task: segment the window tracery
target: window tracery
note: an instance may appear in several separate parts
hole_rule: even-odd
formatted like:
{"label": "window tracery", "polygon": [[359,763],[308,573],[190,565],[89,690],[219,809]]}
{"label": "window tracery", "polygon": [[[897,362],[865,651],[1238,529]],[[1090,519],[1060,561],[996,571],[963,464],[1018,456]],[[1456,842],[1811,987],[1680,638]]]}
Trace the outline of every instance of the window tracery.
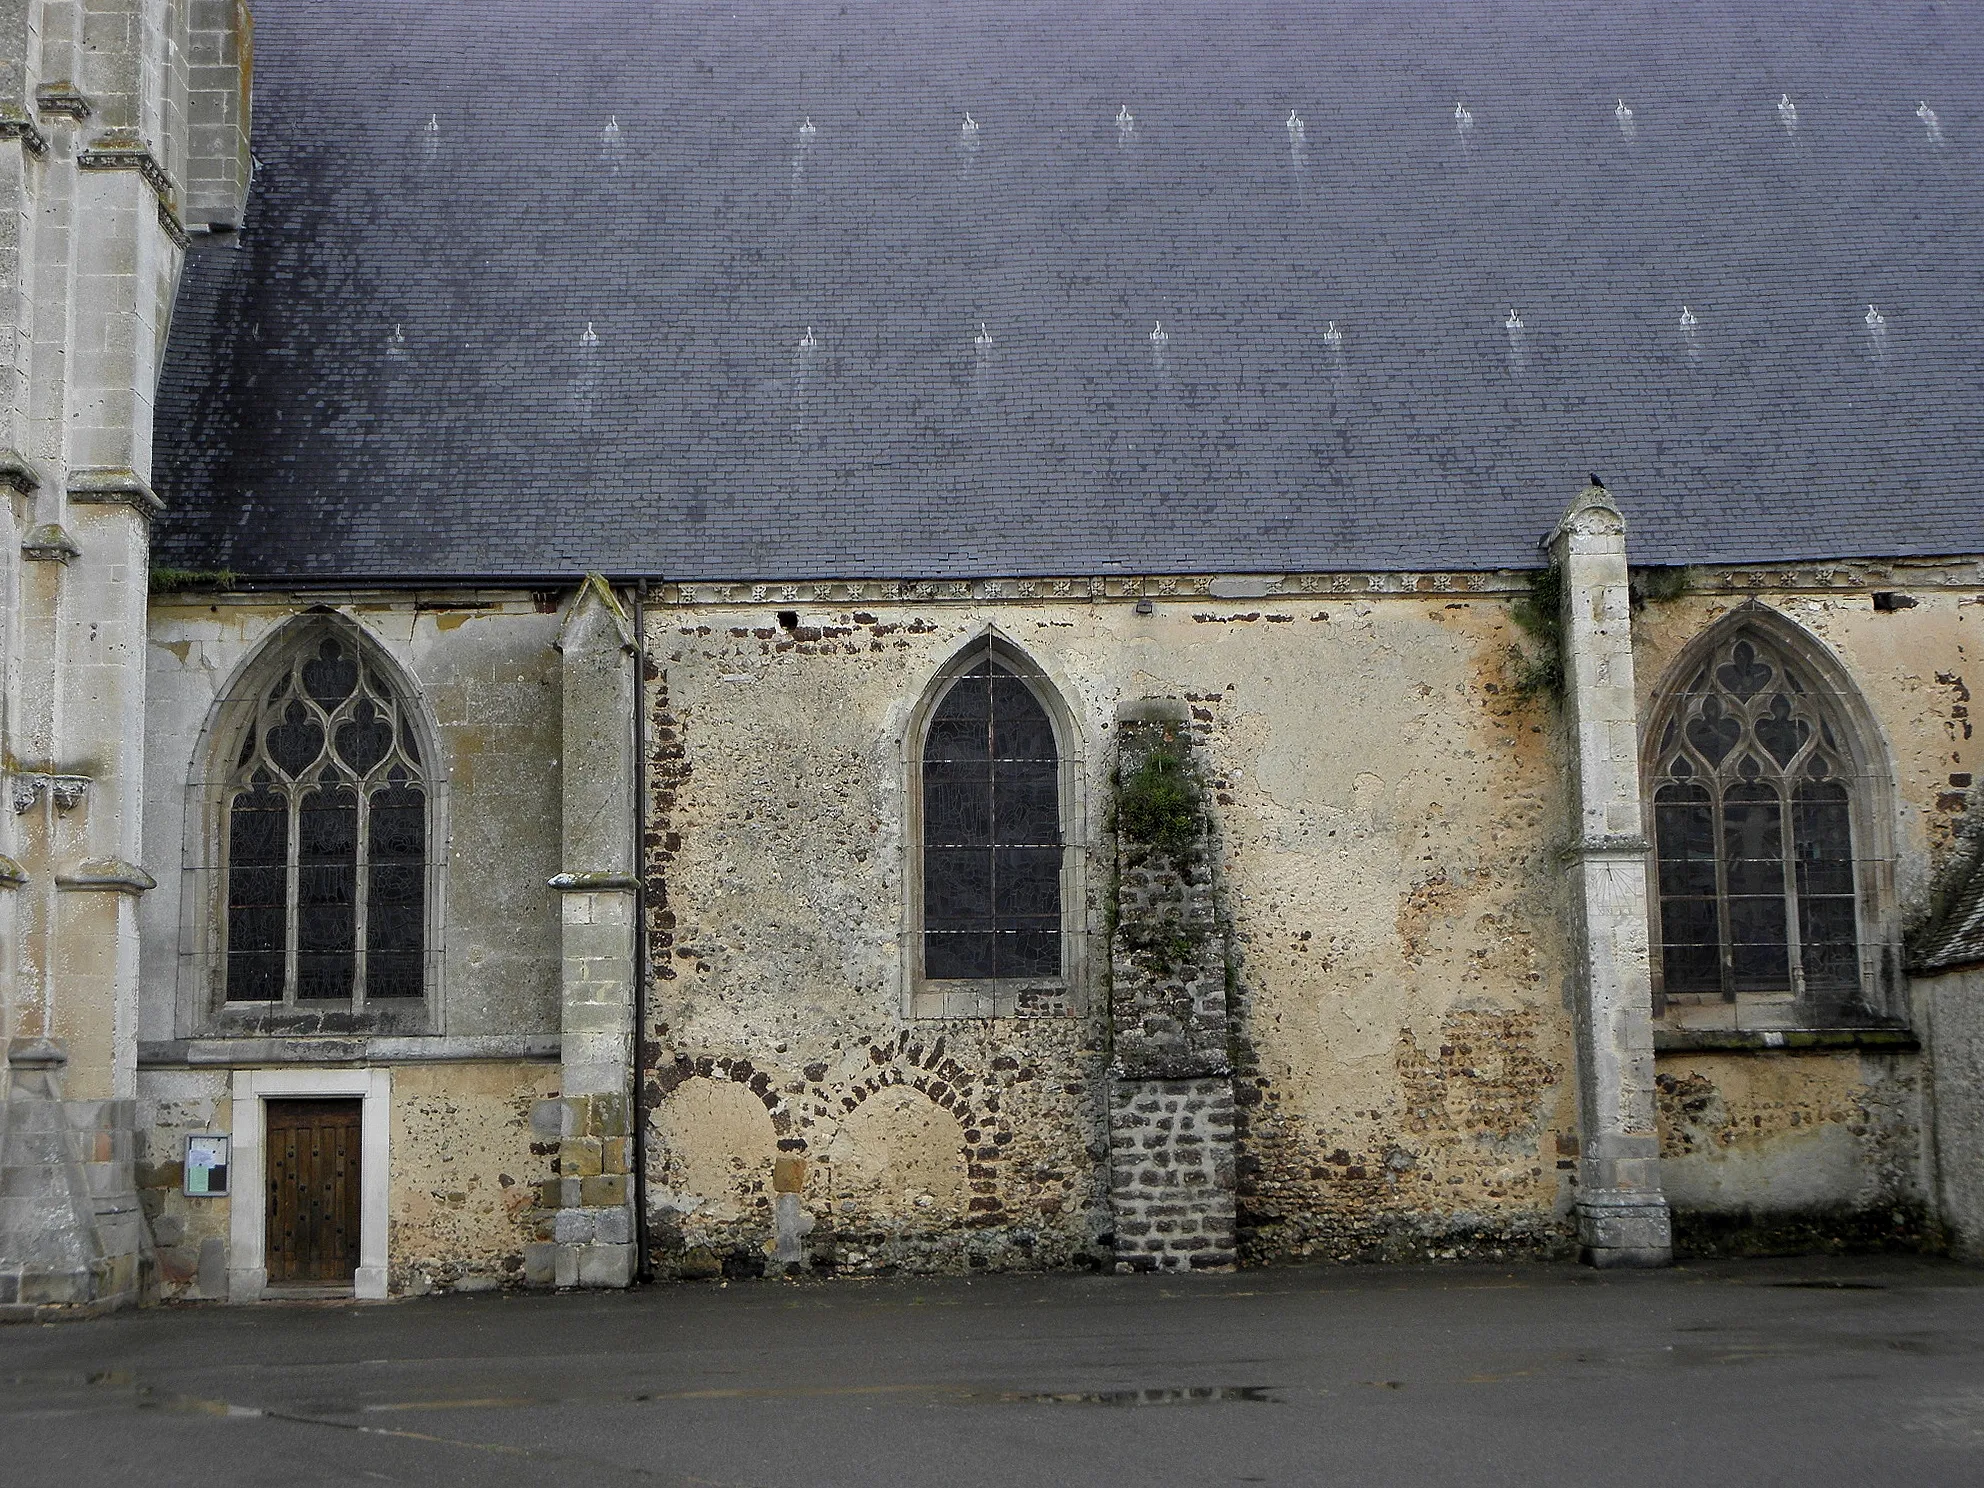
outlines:
{"label": "window tracery", "polygon": [[345,636],[316,632],[258,697],[224,788],[221,832],[225,890],[223,978],[225,1003],[401,1003],[424,996],[428,786],[413,719],[377,667]]}
{"label": "window tracery", "polygon": [[1664,1014],[1719,1004],[1729,1008],[1739,1026],[1849,1025],[1876,1019],[1866,985],[1862,891],[1864,791],[1837,701],[1805,662],[1758,626],[1731,627],[1707,652],[1663,710],[1650,787],[1655,842],[1658,986]]}

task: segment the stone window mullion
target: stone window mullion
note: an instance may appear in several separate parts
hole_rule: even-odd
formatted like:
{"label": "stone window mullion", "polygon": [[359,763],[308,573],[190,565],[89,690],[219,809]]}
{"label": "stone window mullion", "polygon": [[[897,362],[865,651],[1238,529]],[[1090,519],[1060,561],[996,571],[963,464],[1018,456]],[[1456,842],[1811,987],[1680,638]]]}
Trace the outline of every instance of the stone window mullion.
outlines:
{"label": "stone window mullion", "polygon": [[285,929],[285,952],[284,1003],[292,1006],[296,1003],[299,987],[299,946],[298,942],[301,815],[302,790],[292,785],[284,788],[282,792],[286,804],[287,832],[284,923]]}

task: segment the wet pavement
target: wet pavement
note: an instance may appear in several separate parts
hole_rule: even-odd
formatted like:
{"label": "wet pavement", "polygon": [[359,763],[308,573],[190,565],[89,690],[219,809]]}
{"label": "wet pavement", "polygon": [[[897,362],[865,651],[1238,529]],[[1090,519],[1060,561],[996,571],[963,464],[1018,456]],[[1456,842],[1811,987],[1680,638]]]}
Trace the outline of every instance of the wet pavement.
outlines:
{"label": "wet pavement", "polygon": [[1907,1258],[1697,1263],[1654,1274],[1602,1274],[1567,1266],[1303,1268],[1186,1278],[1043,1276],[666,1286],[610,1295],[468,1297],[168,1308],[82,1323],[0,1328],[0,1481],[9,1485],[458,1484],[878,1485],[1461,1484],[1984,1484],[1984,1269]]}

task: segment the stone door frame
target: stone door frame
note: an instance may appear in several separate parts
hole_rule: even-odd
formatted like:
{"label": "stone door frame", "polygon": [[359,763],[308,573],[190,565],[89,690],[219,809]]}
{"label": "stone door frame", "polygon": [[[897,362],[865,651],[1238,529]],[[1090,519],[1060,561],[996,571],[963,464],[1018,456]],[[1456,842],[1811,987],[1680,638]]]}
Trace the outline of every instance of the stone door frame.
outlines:
{"label": "stone door frame", "polygon": [[359,1261],[354,1278],[354,1297],[375,1300],[387,1298],[387,1253],[390,1158],[391,1069],[385,1068],[339,1069],[235,1069],[231,1078],[234,1188],[230,1218],[229,1301],[259,1301],[267,1287],[266,1244],[266,1098],[359,1097],[361,1101],[361,1175]]}

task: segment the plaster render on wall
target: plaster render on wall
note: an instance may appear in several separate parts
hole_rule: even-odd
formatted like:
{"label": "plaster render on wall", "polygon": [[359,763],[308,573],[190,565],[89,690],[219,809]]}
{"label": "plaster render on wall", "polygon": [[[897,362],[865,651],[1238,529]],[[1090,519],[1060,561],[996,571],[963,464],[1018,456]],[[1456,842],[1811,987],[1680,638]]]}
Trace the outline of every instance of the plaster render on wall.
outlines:
{"label": "plaster render on wall", "polygon": [[[1243,1226],[1252,1221],[1257,1256],[1359,1252],[1379,1235],[1470,1227],[1530,1245],[1563,1211],[1551,1137],[1564,1120],[1568,1049],[1548,968],[1562,957],[1547,833],[1557,821],[1547,711],[1516,697],[1504,667],[1512,633],[1501,599],[1398,598],[1274,608],[1183,605],[1138,618],[1125,606],[1011,604],[990,612],[941,605],[804,614],[789,631],[764,612],[650,610],[653,819],[650,828],[651,1043],[665,1084],[674,1061],[742,1060],[764,1083],[777,1141],[812,1158],[833,1141],[847,1051],[947,1038],[945,1058],[999,1094],[1011,1144],[1029,1141],[1054,1171],[1089,1176],[1102,1109],[1092,1072],[1102,1046],[1097,983],[1071,988],[1068,1019],[903,1022],[891,992],[901,972],[894,918],[903,893],[901,766],[907,708],[946,659],[989,619],[1054,681],[1106,772],[1114,706],[1126,696],[1176,696],[1204,753],[1231,886],[1249,1155],[1241,1173]],[[1422,1047],[1447,1047],[1444,1024],[1458,1014],[1514,1016],[1525,1045],[1505,1064],[1524,1114],[1521,1133],[1444,1147],[1399,1138],[1407,1096],[1395,1057],[1402,1027]],[[1003,1044],[1060,1093],[1068,1115],[1053,1127],[1017,1119],[998,1072],[965,1051]],[[1064,1196],[1057,1243],[1086,1254],[1107,1228],[1100,1209]],[[978,1218],[988,1244],[1022,1212],[989,1165]],[[1099,809],[1075,827],[1105,886],[1109,838]],[[861,1199],[835,1226],[887,1230]],[[1085,930],[1098,933],[1100,898],[1086,905]]]}
{"label": "plaster render on wall", "polygon": [[460,1062],[399,1067],[393,1085],[393,1154],[389,1246],[392,1290],[417,1294],[435,1288],[470,1292],[519,1282],[525,1245],[534,1237],[530,1212],[537,1196],[532,1179],[542,1163],[532,1152],[530,1113],[533,1104],[556,1092],[559,1077],[555,1066]]}

